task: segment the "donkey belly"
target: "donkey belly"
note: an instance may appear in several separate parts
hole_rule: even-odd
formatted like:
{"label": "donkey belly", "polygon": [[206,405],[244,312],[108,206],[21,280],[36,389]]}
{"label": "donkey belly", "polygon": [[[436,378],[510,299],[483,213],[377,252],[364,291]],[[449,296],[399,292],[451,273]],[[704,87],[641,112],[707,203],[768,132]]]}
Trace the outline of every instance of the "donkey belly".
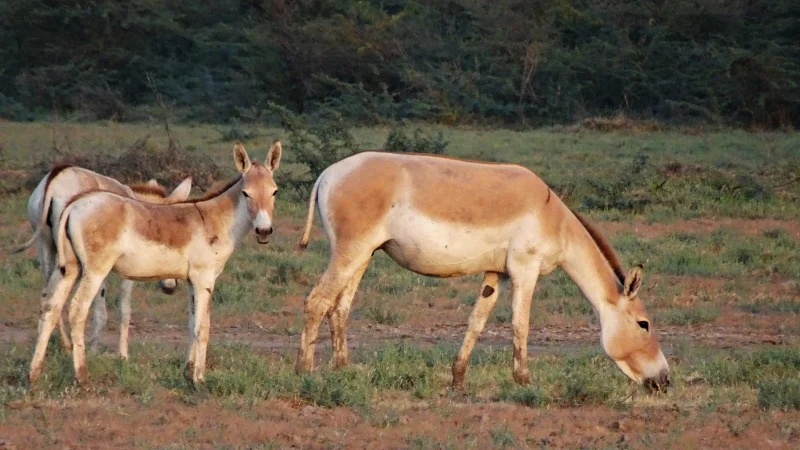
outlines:
{"label": "donkey belly", "polygon": [[504,273],[506,256],[511,226],[484,228],[438,221],[424,216],[417,212],[394,216],[388,226],[389,240],[381,247],[390,257],[403,267],[421,274],[438,277],[452,277],[488,271]]}
{"label": "donkey belly", "polygon": [[115,263],[114,270],[124,278],[133,280],[144,281],[167,279],[186,279],[188,266],[185,255],[180,251],[156,243],[146,242],[138,242],[136,248],[123,254]]}

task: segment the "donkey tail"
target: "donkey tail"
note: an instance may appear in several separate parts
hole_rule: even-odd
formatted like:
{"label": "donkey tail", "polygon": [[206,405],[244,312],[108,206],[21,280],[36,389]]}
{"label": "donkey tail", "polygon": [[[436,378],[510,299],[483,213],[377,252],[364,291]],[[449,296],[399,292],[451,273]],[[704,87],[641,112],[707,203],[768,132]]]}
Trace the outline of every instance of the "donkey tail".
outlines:
{"label": "donkey tail", "polygon": [[53,179],[59,174],[61,170],[52,170],[48,174],[48,179],[45,185],[45,193],[42,208],[42,213],[33,234],[28,241],[25,242],[12,249],[10,253],[14,254],[19,253],[28,248],[33,244],[42,232],[43,229],[46,225],[47,219],[50,213],[51,206],[53,195],[52,191],[48,188]]}
{"label": "donkey tail", "polygon": [[69,217],[73,204],[69,204],[65,209],[61,216],[58,226],[58,230],[56,234],[57,246],[58,265],[63,274],[67,262],[65,253],[66,245],[73,245],[70,243],[65,242],[69,239],[66,229],[69,221]]}
{"label": "donkey tail", "polygon": [[298,248],[302,250],[306,248],[308,244],[313,223],[314,214],[318,192],[319,184],[323,176],[319,176],[312,189],[309,202],[309,207],[304,232],[298,243]]}

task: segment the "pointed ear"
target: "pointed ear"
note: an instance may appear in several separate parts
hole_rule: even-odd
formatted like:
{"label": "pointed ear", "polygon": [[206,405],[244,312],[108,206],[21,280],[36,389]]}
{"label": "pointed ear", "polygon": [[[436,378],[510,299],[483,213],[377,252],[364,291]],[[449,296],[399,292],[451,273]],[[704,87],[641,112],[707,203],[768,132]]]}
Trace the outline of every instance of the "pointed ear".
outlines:
{"label": "pointed ear", "polygon": [[146,186],[155,187],[159,186],[159,185],[156,179],[154,178],[152,179],[151,179],[145,184]]}
{"label": "pointed ear", "polygon": [[246,151],[244,147],[240,141],[237,141],[234,148],[233,153],[234,160],[237,170],[241,173],[245,173],[251,168],[252,164]]}
{"label": "pointed ear", "polygon": [[276,140],[273,144],[268,153],[265,162],[265,166],[269,167],[273,172],[278,168],[280,161],[282,153],[282,148],[280,140]]}
{"label": "pointed ear", "polygon": [[629,271],[626,277],[624,284],[624,294],[629,298],[635,297],[642,283],[643,275],[643,268],[641,265],[637,265]]}
{"label": "pointed ear", "polygon": [[172,192],[168,197],[170,200],[179,202],[184,201],[189,197],[191,191],[192,185],[192,178],[193,177],[189,176],[180,183]]}

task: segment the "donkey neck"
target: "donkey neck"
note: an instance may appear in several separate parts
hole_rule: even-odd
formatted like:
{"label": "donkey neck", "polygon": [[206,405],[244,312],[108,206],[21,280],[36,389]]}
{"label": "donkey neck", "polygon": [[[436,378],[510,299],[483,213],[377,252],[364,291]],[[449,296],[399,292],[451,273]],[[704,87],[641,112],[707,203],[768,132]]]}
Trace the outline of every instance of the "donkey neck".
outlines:
{"label": "donkey neck", "polygon": [[592,304],[595,310],[599,313],[601,322],[605,311],[614,307],[622,289],[622,285],[611,265],[595,241],[580,221],[570,213],[565,220],[567,220],[568,235],[570,236],[561,266],[578,286],[584,295]]}
{"label": "donkey neck", "polygon": [[196,205],[203,216],[204,223],[211,219],[205,216],[209,213],[213,213],[214,217],[213,219],[214,223],[219,224],[225,230],[215,230],[218,232],[226,232],[234,247],[238,245],[247,233],[252,230],[252,221],[249,219],[246,204],[243,199],[242,192],[244,180],[241,176],[237,181],[233,182],[229,187],[216,195],[204,200],[196,202]]}

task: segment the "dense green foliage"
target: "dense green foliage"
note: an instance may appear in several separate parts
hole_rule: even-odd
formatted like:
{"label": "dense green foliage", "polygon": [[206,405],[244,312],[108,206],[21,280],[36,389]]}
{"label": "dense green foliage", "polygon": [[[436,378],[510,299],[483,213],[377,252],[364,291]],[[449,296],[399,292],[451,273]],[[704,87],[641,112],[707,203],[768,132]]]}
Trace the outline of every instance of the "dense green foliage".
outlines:
{"label": "dense green foliage", "polygon": [[348,119],[370,122],[404,118],[457,122],[479,119],[532,125],[577,120],[588,116],[622,112],[630,116],[734,123],[771,127],[800,125],[800,3],[795,0],[650,0],[642,1],[560,0],[527,1],[519,0],[201,0],[190,2],[147,0],[6,0],[0,4],[0,118],[25,119],[46,111],[71,112],[83,118],[142,119],[157,90],[189,120],[263,119],[268,101],[305,114],[331,106]]}

